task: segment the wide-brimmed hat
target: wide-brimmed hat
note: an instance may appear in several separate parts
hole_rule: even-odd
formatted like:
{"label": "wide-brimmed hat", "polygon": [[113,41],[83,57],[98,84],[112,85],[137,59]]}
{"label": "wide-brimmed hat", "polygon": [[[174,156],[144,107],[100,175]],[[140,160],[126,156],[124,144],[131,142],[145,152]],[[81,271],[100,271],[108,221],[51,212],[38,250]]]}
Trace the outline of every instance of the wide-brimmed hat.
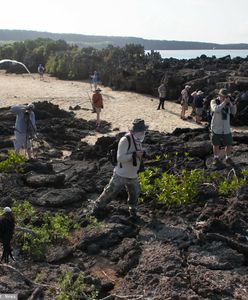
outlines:
{"label": "wide-brimmed hat", "polygon": [[136,132],[140,132],[145,131],[149,128],[147,127],[149,126],[145,125],[145,123],[143,119],[135,119],[132,124],[132,128],[131,126],[130,131]]}
{"label": "wide-brimmed hat", "polygon": [[197,95],[201,95],[205,93],[204,92],[200,90],[197,92]]}
{"label": "wide-brimmed hat", "polygon": [[226,97],[228,96],[228,92],[227,89],[223,88],[221,90],[220,88],[218,95],[220,95]]}
{"label": "wide-brimmed hat", "polygon": [[103,91],[99,88],[98,88],[94,91],[96,92],[100,92]]}
{"label": "wide-brimmed hat", "polygon": [[185,88],[186,89],[190,89],[192,87],[190,85],[186,85]]}

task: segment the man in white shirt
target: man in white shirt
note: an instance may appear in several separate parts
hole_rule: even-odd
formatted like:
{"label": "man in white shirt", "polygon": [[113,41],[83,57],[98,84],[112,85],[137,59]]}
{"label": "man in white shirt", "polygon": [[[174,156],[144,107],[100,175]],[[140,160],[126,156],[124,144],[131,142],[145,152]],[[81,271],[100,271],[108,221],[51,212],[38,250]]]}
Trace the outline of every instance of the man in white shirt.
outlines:
{"label": "man in white shirt", "polygon": [[218,98],[211,100],[210,106],[213,113],[211,123],[211,140],[213,147],[214,160],[214,164],[218,164],[220,162],[219,158],[220,150],[221,145],[225,146],[226,163],[232,163],[232,159],[230,157],[232,150],[232,142],[233,142],[230,124],[230,114],[235,115],[237,111],[236,103],[232,103],[228,95],[228,91],[224,88],[219,90]]}
{"label": "man in white shirt", "polygon": [[148,126],[145,125],[144,120],[140,119],[135,119],[128,133],[120,139],[118,146],[117,157],[117,164],[114,169],[114,171],[109,183],[104,189],[102,193],[97,199],[94,207],[93,214],[98,215],[101,211],[124,186],[127,190],[128,196],[127,202],[128,201],[130,216],[135,217],[136,215],[136,210],[137,200],[139,196],[140,192],[140,186],[138,178],[138,172],[142,158],[144,154],[144,150],[142,148],[142,143],[144,139],[145,135],[145,131],[147,130]]}

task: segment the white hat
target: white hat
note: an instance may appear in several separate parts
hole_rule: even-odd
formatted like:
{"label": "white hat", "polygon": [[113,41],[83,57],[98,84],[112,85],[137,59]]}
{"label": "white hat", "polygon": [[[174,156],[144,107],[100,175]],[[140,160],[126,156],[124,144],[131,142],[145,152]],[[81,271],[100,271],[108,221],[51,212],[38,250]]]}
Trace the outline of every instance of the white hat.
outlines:
{"label": "white hat", "polygon": [[197,93],[197,95],[201,95],[205,93],[204,92],[203,93],[200,89]]}
{"label": "white hat", "polygon": [[186,89],[190,89],[192,87],[190,85],[186,85],[185,88]]}
{"label": "white hat", "polygon": [[29,103],[27,106],[27,109],[32,109],[32,111],[35,107],[33,103]]}
{"label": "white hat", "polygon": [[6,207],[3,209],[4,213],[8,213],[12,211],[10,207]]}

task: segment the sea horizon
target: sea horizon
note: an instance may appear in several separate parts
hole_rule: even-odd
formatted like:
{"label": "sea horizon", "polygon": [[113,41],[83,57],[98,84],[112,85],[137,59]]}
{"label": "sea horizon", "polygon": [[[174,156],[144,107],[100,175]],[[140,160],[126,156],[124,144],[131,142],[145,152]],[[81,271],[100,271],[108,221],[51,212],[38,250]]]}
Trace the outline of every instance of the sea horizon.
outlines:
{"label": "sea horizon", "polygon": [[[239,57],[244,58],[248,57],[248,49],[199,49],[195,50],[154,50],[155,52],[159,52],[162,58],[165,59],[171,58],[180,59],[193,59],[201,56],[202,55],[206,55],[207,57],[211,57],[215,56],[217,58],[226,57],[224,56],[230,55],[231,58]],[[146,53],[150,53],[152,51],[147,49]]]}

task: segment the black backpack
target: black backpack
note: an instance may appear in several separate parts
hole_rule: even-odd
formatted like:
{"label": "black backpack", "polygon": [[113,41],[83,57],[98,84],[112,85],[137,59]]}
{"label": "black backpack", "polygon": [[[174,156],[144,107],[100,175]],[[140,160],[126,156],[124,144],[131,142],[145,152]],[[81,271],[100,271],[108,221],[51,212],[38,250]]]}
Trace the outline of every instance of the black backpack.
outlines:
{"label": "black backpack", "polygon": [[[117,155],[119,140],[115,140],[113,144],[110,145],[107,155],[108,159],[114,167],[115,166],[117,165]],[[127,152],[130,148],[131,144],[131,139],[130,135],[125,135],[126,139],[127,137],[128,143],[128,147]],[[122,167],[121,164],[120,167]]]}

